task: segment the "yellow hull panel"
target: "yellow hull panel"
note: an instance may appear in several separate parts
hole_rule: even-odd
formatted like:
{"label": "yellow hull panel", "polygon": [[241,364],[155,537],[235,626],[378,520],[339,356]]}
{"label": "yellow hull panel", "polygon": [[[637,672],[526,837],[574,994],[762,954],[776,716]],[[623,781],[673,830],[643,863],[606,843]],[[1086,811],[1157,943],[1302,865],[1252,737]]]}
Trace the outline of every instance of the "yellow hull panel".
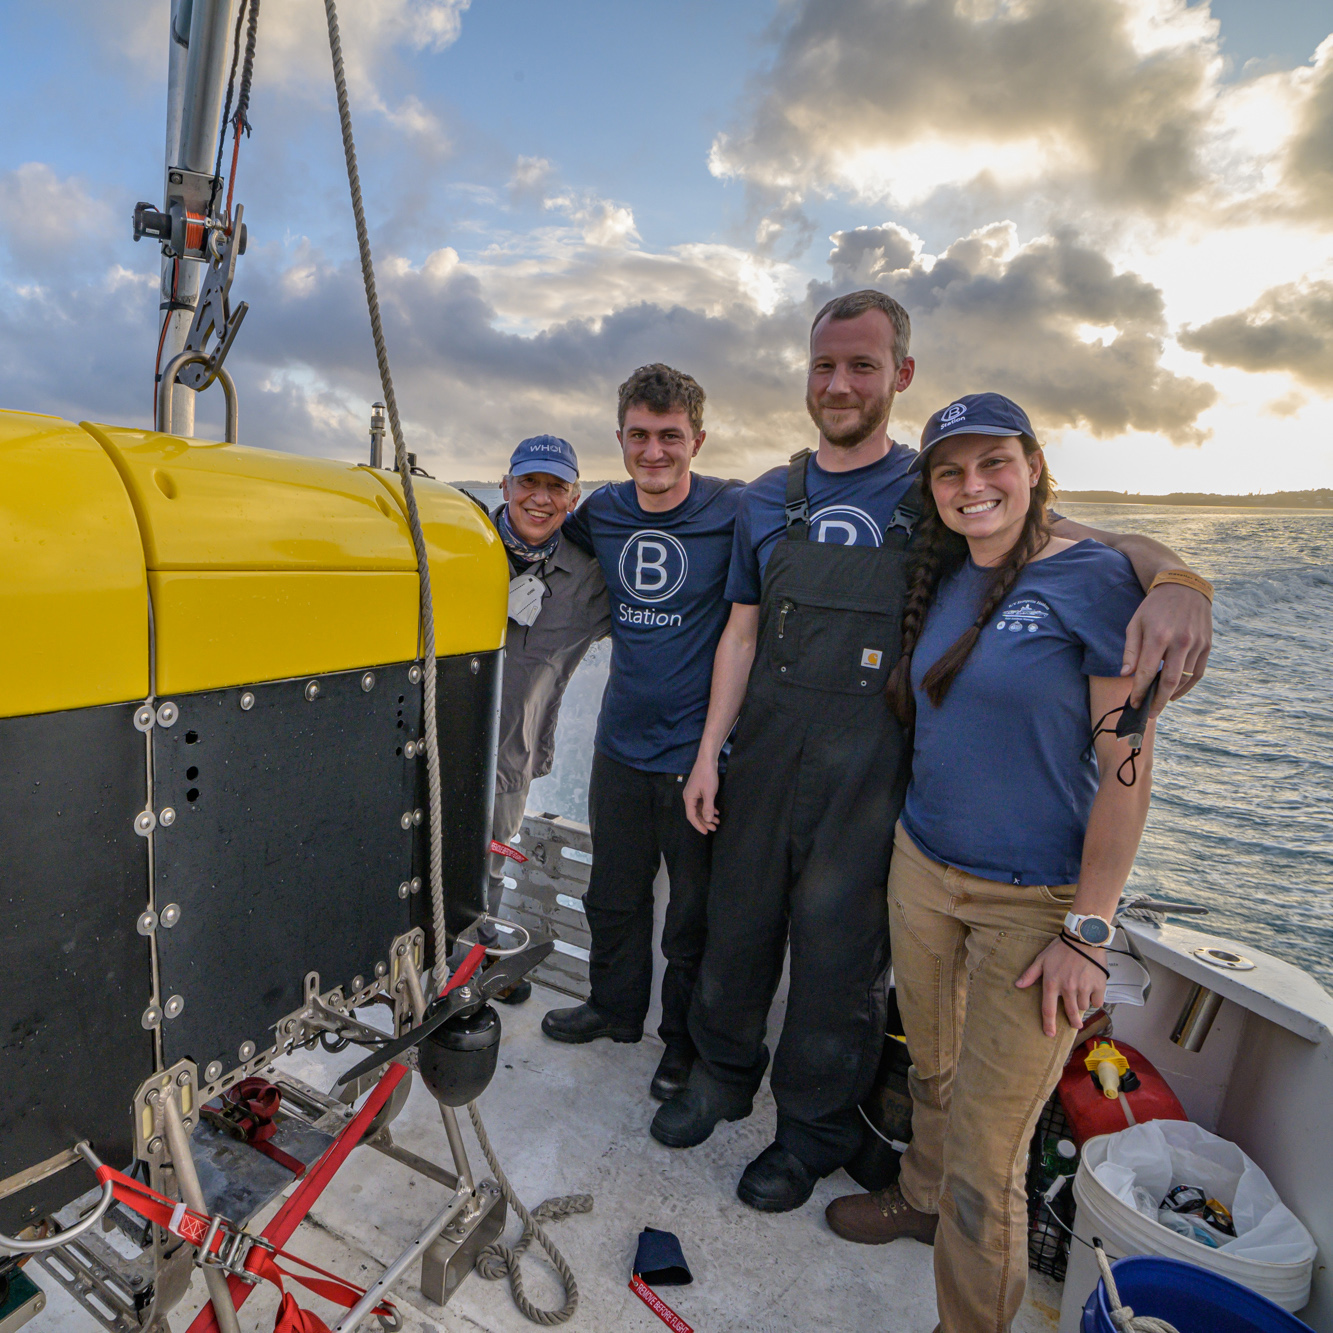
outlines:
{"label": "yellow hull panel", "polygon": [[[148,694],[148,593],[152,592],[156,693],[186,693],[406,660],[419,656],[416,564],[397,477],[349,463],[86,423],[81,428],[55,418],[0,412],[0,717],[140,699]],[[493,651],[504,643],[509,572],[502,545],[492,525],[469,499],[448,486],[422,477],[416,486],[430,563],[438,657]]]}
{"label": "yellow hull panel", "polygon": [[146,696],[148,685],[148,615],[144,555],[130,502],[114,469],[101,448],[75,425],[47,416],[0,412],[0,717],[102,705]]}
{"label": "yellow hull panel", "polygon": [[190,571],[149,571],[154,610],[157,651],[157,694],[163,696],[410,660],[417,655],[418,580],[415,573]]}

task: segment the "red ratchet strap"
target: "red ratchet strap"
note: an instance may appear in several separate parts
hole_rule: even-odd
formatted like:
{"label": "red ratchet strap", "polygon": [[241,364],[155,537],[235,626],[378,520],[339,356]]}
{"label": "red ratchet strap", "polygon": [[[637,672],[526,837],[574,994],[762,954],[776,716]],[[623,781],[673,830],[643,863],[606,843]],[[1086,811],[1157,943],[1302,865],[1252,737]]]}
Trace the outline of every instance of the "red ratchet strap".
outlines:
{"label": "red ratchet strap", "polygon": [[692,1327],[678,1315],[635,1273],[631,1277],[628,1287],[675,1333],[693,1333]]}
{"label": "red ratchet strap", "polygon": [[[392,1062],[357,1114],[343,1129],[324,1155],[308,1172],[262,1233],[262,1239],[278,1251],[292,1235],[353,1149],[359,1144],[371,1122],[408,1071],[404,1065]],[[213,1306],[210,1301],[200,1311],[186,1333],[219,1333]],[[238,1277],[229,1277],[228,1284],[234,1302],[238,1309],[249,1296],[253,1286]],[[247,1257],[245,1268],[256,1275],[267,1255],[263,1247],[255,1244]],[[321,1327],[301,1325],[285,1328],[279,1327],[278,1333],[320,1333]],[[315,1318],[302,1312],[303,1319]]]}
{"label": "red ratchet strap", "polygon": [[306,1165],[269,1142],[278,1129],[274,1121],[281,1105],[281,1093],[279,1088],[261,1078],[253,1077],[243,1080],[225,1093],[223,1104],[210,1103],[205,1110],[224,1123],[230,1132],[235,1132],[259,1152],[290,1171],[299,1179],[304,1173]]}
{"label": "red ratchet strap", "polygon": [[[246,1268],[255,1278],[269,1281],[278,1287],[283,1299],[276,1327],[277,1333],[328,1333],[326,1325],[314,1315],[301,1309],[284,1287],[283,1278],[289,1278],[331,1302],[350,1309],[365,1295],[364,1289],[278,1248],[271,1253],[261,1245],[255,1245],[247,1257]],[[116,1170],[102,1164],[97,1171],[98,1179],[104,1184],[111,1181],[116,1199],[126,1207],[200,1248],[208,1241],[208,1254],[216,1253],[230,1237],[221,1228],[215,1229],[209,1241],[211,1219],[195,1212]],[[276,1262],[279,1257],[299,1266],[318,1276],[310,1276],[283,1268]],[[384,1302],[374,1312],[392,1318],[397,1313],[390,1303]]]}
{"label": "red ratchet strap", "polygon": [[527,860],[525,855],[514,848],[493,839],[490,844],[490,850],[493,854],[497,854],[524,864]]}

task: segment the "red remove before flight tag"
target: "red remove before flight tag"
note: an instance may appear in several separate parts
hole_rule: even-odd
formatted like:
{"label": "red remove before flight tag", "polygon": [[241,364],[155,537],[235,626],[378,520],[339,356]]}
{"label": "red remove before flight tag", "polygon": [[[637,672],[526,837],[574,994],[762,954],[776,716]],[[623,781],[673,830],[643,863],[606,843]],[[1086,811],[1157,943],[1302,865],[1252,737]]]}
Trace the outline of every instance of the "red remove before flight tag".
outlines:
{"label": "red remove before flight tag", "polygon": [[662,1301],[637,1273],[632,1275],[629,1284],[631,1290],[675,1333],[693,1333],[693,1328]]}
{"label": "red remove before flight tag", "polygon": [[496,840],[491,840],[490,847],[491,853],[512,859],[520,863],[526,862],[526,856],[513,848]]}

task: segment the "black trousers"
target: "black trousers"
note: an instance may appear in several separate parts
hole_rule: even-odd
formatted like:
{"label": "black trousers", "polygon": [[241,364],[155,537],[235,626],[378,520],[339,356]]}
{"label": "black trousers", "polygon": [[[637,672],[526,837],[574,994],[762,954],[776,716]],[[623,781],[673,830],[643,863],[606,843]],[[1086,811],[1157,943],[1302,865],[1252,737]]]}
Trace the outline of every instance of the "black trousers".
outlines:
{"label": "black trousers", "polygon": [[625,1025],[642,1026],[650,1005],[653,972],[652,943],[654,915],[653,885],[661,860],[665,857],[670,888],[661,946],[667,963],[663,981],[661,1039],[671,1045],[690,1044],[686,1018],[704,945],[711,837],[699,834],[686,819],[683,800],[684,776],[636,770],[595,751],[589,787],[589,817],[593,846],[593,864],[584,903],[591,937],[590,961],[591,1005]]}
{"label": "black trousers", "polygon": [[688,1022],[699,1056],[690,1082],[706,1088],[710,1079],[731,1095],[753,1096],[768,1063],[765,1026],[790,938],[791,957],[786,1016],[770,1079],[778,1111],[777,1141],[819,1174],[827,1174],[854,1157],[863,1136],[857,1107],[869,1092],[880,1054],[887,996],[887,879],[893,820],[902,797],[894,747],[886,744],[883,726],[831,726],[810,716],[748,700],[732,752],[714,850],[705,953]]}

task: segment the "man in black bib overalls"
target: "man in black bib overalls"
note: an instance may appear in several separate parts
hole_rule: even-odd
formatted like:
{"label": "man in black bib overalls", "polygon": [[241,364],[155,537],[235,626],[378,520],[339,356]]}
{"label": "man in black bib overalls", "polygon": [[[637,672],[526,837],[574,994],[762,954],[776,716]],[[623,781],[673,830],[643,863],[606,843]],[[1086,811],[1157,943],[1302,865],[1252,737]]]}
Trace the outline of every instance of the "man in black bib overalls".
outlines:
{"label": "man in black bib overalls", "polygon": [[[739,1195],[754,1206],[778,1211],[804,1203],[816,1179],[848,1161],[861,1142],[857,1106],[869,1089],[881,1050],[888,962],[885,886],[895,824],[906,786],[902,731],[883,699],[884,680],[899,654],[906,546],[913,516],[906,463],[894,454],[885,428],[893,396],[912,380],[905,311],[877,292],[870,301],[815,322],[809,407],[821,431],[820,463],[829,458],[845,475],[814,465],[808,449],[793,458],[785,477],[785,501],[764,570],[759,605],[733,608],[754,624],[752,663],[731,669],[745,695],[727,771],[726,803],[715,844],[707,946],[689,1022],[700,1056],[688,1089],[660,1109],[651,1132],[674,1147],[704,1140],[718,1121],[746,1115],[768,1062],[764,1028],[790,936],[791,964],[786,1017],[771,1079],[779,1110],[777,1141],[745,1172]],[[708,723],[719,748],[741,703],[724,698],[725,653],[719,649]],[[812,506],[807,484],[816,478],[823,488],[841,485],[855,503]],[[692,781],[717,767],[708,731]],[[711,827],[714,785],[698,818]],[[844,545],[863,519],[876,529]]]}
{"label": "man in black bib overalls", "polygon": [[[894,826],[905,794],[909,755],[881,691],[899,652],[906,544],[920,502],[910,490],[910,452],[888,440],[891,402],[913,379],[908,314],[885,294],[868,289],[829,302],[812,327],[807,406],[820,431],[820,450],[752,482],[741,502],[726,595],[733,608],[715,657],[708,717],[697,761],[684,793],[689,818],[703,832],[716,828],[704,952],[688,1023],[699,1054],[686,1090],[662,1105],[651,1126],[654,1137],[672,1147],[702,1143],[719,1121],[747,1116],[767,1063],[766,1022],[790,938],[790,980],[785,1021],[771,1076],[778,1113],[776,1140],[745,1169],[736,1191],[744,1203],[771,1212],[799,1207],[819,1179],[852,1158],[862,1139],[858,1107],[872,1083],[882,1042],[888,959],[886,885]],[[1146,537],[1100,532],[1059,518],[1056,535],[1100,540],[1128,554],[1148,595],[1127,632],[1126,659],[1136,703],[1162,665],[1157,710],[1198,683],[1211,641],[1211,610],[1201,593],[1154,579],[1184,565],[1177,554]],[[720,754],[739,713],[727,774],[725,819],[715,811]],[[908,1233],[886,1224],[877,1241]]]}

